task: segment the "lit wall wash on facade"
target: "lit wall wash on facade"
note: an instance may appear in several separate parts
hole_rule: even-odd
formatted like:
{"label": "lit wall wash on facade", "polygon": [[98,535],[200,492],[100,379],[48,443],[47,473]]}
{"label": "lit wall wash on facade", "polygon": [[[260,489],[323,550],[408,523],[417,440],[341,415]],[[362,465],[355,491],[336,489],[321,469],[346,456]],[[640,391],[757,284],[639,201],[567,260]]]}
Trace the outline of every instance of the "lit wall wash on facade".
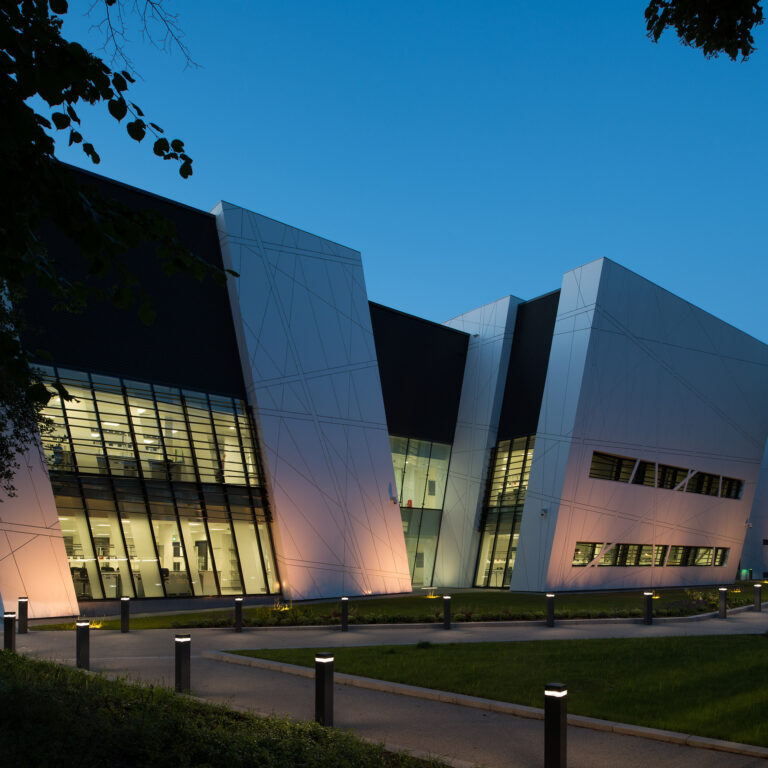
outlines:
{"label": "lit wall wash on facade", "polygon": [[[131,205],[153,207],[176,220],[177,228],[205,258],[237,272],[224,286],[163,283],[169,278],[147,271],[160,296],[158,326],[145,332],[116,315],[85,318],[51,316],[43,295],[29,308],[47,329],[29,345],[52,350],[55,366],[42,368],[48,382],[61,381],[74,399],[53,399],[45,411],[53,425],[21,461],[17,496],[0,504],[0,596],[7,607],[26,594],[34,616],[75,614],[83,600],[279,593],[292,599],[407,592],[424,586],[506,588],[527,591],[627,588],[726,583],[740,567],[768,573],[768,347],[606,258],[565,273],[559,290],[527,302],[510,295],[439,325],[368,301],[360,253],[230,204],[220,202],[209,215],[91,175],[82,175]],[[136,265],[152,264],[150,246],[134,256]],[[52,238],[52,253],[66,247]]]}

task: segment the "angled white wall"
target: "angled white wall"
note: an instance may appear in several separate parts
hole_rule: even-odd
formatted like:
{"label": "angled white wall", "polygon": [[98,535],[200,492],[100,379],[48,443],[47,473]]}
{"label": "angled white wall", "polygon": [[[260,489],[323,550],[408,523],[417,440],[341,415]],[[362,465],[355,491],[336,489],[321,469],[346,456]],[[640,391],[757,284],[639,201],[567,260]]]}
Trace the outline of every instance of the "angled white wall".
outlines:
{"label": "angled white wall", "polygon": [[17,494],[12,497],[4,496],[0,508],[0,610],[17,611],[18,597],[29,597],[29,618],[76,616],[79,612],[52,490],[40,447],[36,446],[19,458],[20,467],[13,479]]}
{"label": "angled white wall", "polygon": [[743,569],[752,569],[754,579],[763,578],[768,575],[768,533],[768,441],[767,439],[761,466],[742,556],[741,565]]}
{"label": "angled white wall", "polygon": [[388,496],[395,481],[360,253],[227,203],[214,207],[225,266],[234,269],[240,277],[227,279],[250,405],[255,413],[274,521],[272,526],[283,595],[295,599],[411,591],[411,586],[400,511]]}
{"label": "angled white wall", "polygon": [[433,583],[437,586],[465,587],[472,586],[479,542],[478,523],[485,491],[490,452],[495,445],[517,311],[520,299],[509,296],[485,305],[446,322],[447,326],[466,332],[470,335],[446,490]]}
{"label": "angled white wall", "polygon": [[[599,260],[566,274],[564,278],[521,531],[512,588],[533,590],[636,587],[726,582],[734,577],[740,557],[768,430],[768,349],[765,345],[609,260]],[[744,480],[742,499],[733,500],[588,478],[592,454],[596,450]],[[695,546],[730,547],[728,567],[571,567],[576,541]]]}

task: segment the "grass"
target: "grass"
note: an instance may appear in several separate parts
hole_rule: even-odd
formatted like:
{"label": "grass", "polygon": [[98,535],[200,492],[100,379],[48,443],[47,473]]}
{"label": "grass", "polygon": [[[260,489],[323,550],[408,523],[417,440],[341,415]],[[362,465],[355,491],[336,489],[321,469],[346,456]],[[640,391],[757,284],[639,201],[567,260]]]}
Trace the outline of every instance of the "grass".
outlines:
{"label": "grass", "polygon": [[424,768],[443,764],[386,752],[382,747],[368,744],[345,732],[320,727],[314,723],[299,723],[280,718],[259,718],[173,694],[168,689],[135,685],[91,675],[47,662],[34,661],[6,652],[0,652],[0,743],[3,766],[48,767],[77,765],[81,768],[125,768],[136,766],[147,768],[241,768],[257,766],[265,768]]}
{"label": "grass", "polygon": [[[543,595],[502,591],[460,592],[452,596],[452,619],[456,621],[542,620],[545,616],[545,601]],[[403,623],[443,621],[443,599],[431,599],[421,594],[393,597],[350,599],[349,619],[351,624]],[[643,605],[641,589],[629,592],[577,593],[562,593],[556,599],[556,618],[618,618],[641,617]],[[244,626],[272,626],[327,625],[340,623],[340,603],[330,602],[295,604],[277,609],[270,606],[244,607],[243,612]],[[660,599],[654,600],[654,611],[656,616],[681,616],[717,610],[717,589],[670,589],[656,591]],[[132,629],[227,627],[233,625],[233,609],[135,617],[130,620]],[[730,607],[749,604],[753,601],[751,588],[731,587],[728,600]],[[120,629],[119,619],[93,620],[93,628]],[[75,625],[71,622],[33,627],[52,630],[72,629]]]}
{"label": "grass", "polygon": [[[547,682],[563,682],[568,685],[569,713],[758,745],[768,746],[768,637],[762,635],[716,637],[668,637],[648,639],[604,639],[533,642],[388,646],[333,649],[336,671],[543,708],[543,688]],[[307,666],[313,665],[314,649],[238,651],[242,654]]]}

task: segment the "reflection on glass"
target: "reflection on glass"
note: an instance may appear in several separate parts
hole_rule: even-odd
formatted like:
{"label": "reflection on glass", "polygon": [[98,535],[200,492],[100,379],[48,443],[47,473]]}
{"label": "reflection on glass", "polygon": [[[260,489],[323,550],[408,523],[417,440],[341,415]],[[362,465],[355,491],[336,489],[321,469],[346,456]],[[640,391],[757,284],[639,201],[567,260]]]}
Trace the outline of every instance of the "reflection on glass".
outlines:
{"label": "reflection on glass", "polygon": [[534,447],[535,436],[527,436],[499,442],[494,453],[491,464],[488,492],[488,507],[511,506],[523,505],[525,499]]}
{"label": "reflection on glass", "polygon": [[499,512],[495,510],[489,510],[484,523],[481,539],[475,582],[475,586],[484,587],[488,585],[495,539],[499,516]]}
{"label": "reflection on glass", "polygon": [[245,403],[232,398],[61,369],[43,368],[42,372],[49,382],[59,379],[73,397],[69,401],[53,396],[43,413],[54,426],[42,439],[51,475],[76,593],[82,599],[127,596],[142,597],[261,593],[280,589],[260,487],[255,439]]}
{"label": "reflection on glass", "polygon": [[175,516],[170,510],[168,506],[155,501],[152,505],[152,523],[159,560],[161,577],[167,596],[187,596],[192,594],[187,569],[184,550],[182,546],[180,534]]}
{"label": "reflection on glass", "polygon": [[52,485],[64,542],[76,597],[83,600],[103,598],[96,557],[92,545],[86,516],[79,487],[75,479],[57,477],[52,480]]}
{"label": "reflection on glass", "polygon": [[105,497],[96,486],[84,486],[89,523],[105,598],[110,599],[117,599],[123,596],[134,597],[129,564],[113,499]]}
{"label": "reflection on glass", "polygon": [[238,564],[238,557],[225,503],[224,495],[221,490],[215,487],[204,487],[204,494],[207,516],[208,528],[221,594],[242,594],[242,586]]}
{"label": "reflection on glass", "polygon": [[394,470],[412,582],[413,587],[431,586],[432,581],[451,451],[450,445],[400,437],[389,436]]}
{"label": "reflection on glass", "polygon": [[146,512],[144,501],[137,481],[116,482],[116,491],[121,522],[127,548],[130,565],[133,575],[137,598],[152,597],[162,597],[164,593],[154,546],[153,533]]}

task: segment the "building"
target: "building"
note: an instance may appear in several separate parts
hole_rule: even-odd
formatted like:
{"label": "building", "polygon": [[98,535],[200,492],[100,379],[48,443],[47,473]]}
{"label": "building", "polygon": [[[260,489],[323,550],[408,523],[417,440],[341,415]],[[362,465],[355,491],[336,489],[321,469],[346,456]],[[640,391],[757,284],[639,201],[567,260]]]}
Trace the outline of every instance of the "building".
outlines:
{"label": "building", "polygon": [[[768,459],[764,458],[768,428],[768,347],[606,258],[566,272],[559,289],[527,302],[510,295],[439,325],[368,301],[360,253],[222,201],[207,213],[83,172],[84,179],[132,207],[157,210],[175,222],[182,242],[211,263],[237,272],[223,284],[163,273],[149,244],[130,255],[131,269],[148,289],[158,320],[143,328],[132,313],[97,304],[81,315],[55,313],[45,296],[31,291],[26,307],[28,348],[51,351],[55,366],[40,366],[50,381],[60,380],[74,399],[53,398],[46,411],[53,426],[24,458],[16,480],[18,495],[0,506],[0,595],[6,606],[28,594],[33,615],[73,615],[83,600],[278,593],[292,599],[407,592],[422,586],[508,588],[530,592],[729,583],[740,568],[768,572]],[[46,232],[50,252],[64,264],[73,259],[72,245],[55,232]]]}

